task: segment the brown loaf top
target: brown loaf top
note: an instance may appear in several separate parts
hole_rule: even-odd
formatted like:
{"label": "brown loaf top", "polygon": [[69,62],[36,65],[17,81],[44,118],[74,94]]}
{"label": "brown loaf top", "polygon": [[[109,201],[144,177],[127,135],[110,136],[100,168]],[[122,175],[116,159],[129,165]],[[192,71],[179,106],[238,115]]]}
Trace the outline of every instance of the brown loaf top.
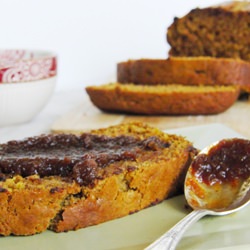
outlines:
{"label": "brown loaf top", "polygon": [[105,111],[153,115],[188,115],[209,114],[213,114],[222,112],[229,108],[236,100],[239,94],[238,88],[235,86],[204,86],[172,85],[140,85],[128,84],[112,83],[106,85],[87,87],[86,90],[92,102],[100,109]]}
{"label": "brown loaf top", "polygon": [[190,142],[180,136],[166,134],[157,129],[141,123],[134,122],[97,130],[79,135],[62,134],[56,135],[44,135],[33,137],[20,141],[13,141],[0,145],[0,167],[1,171],[0,190],[0,234],[6,236],[11,234],[16,235],[30,235],[42,232],[47,229],[59,232],[77,229],[97,224],[136,212],[146,207],[159,203],[164,199],[177,194],[183,189],[183,183],[187,168],[196,153]]}
{"label": "brown loaf top", "polygon": [[171,57],[167,59],[148,59],[130,60],[123,62],[117,63],[117,81],[121,83],[129,83],[149,85],[168,84],[201,85],[232,85],[234,84],[240,86],[242,91],[250,92],[250,63],[238,59],[203,57]]}
{"label": "brown loaf top", "polygon": [[231,2],[226,2],[220,5],[203,8],[197,8],[192,10],[187,14],[180,18],[176,17],[170,26],[167,31],[167,40],[171,47],[169,54],[172,56],[184,56],[188,57],[193,56],[209,56],[216,57],[239,58],[250,62],[250,31],[249,27],[250,23],[250,1],[233,1]]}

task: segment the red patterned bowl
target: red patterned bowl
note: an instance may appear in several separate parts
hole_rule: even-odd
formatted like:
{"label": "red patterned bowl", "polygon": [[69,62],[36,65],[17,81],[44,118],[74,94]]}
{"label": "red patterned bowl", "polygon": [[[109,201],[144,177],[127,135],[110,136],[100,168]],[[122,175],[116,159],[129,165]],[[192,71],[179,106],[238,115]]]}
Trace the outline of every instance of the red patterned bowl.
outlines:
{"label": "red patterned bowl", "polygon": [[44,79],[51,77],[56,76],[57,68],[57,60],[56,55],[50,52],[37,50],[31,51],[33,50],[0,50],[0,83],[6,83],[25,82]]}

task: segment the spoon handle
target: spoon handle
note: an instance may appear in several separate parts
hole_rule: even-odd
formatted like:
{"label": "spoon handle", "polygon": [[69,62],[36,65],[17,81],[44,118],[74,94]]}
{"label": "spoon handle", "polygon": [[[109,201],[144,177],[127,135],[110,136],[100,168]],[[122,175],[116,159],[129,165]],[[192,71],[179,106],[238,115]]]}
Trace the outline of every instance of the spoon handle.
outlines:
{"label": "spoon handle", "polygon": [[176,247],[182,236],[187,229],[193,224],[201,218],[210,213],[209,212],[208,210],[194,210],[186,216],[173,227],[145,249],[146,250],[174,250]]}

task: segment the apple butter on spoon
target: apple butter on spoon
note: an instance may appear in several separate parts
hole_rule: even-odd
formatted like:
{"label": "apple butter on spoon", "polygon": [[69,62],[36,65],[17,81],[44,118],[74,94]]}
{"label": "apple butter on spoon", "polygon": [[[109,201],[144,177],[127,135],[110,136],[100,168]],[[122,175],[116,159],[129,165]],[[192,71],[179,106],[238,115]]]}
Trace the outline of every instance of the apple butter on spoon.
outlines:
{"label": "apple butter on spoon", "polygon": [[238,211],[250,203],[250,140],[235,138],[230,139],[225,139],[211,145],[200,152],[190,165],[186,176],[184,188],[185,192],[185,197],[188,203],[194,210],[179,222],[165,234],[145,249],[148,250],[174,250],[186,229],[198,220],[206,215],[226,215]]}

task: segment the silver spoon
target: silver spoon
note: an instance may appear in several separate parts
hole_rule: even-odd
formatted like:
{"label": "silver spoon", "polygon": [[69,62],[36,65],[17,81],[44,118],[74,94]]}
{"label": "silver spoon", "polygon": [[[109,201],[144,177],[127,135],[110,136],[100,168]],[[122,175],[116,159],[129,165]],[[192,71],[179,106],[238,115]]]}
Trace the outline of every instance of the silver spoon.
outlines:
{"label": "silver spoon", "polygon": [[184,187],[185,193],[185,197],[188,203],[194,210],[186,216],[167,232],[145,249],[146,250],[174,250],[186,230],[193,224],[201,218],[207,215],[226,215],[237,211],[248,205],[250,202],[250,140],[247,140],[234,138],[232,139],[226,139],[215,143],[206,148],[199,153],[190,166],[187,173]]}

